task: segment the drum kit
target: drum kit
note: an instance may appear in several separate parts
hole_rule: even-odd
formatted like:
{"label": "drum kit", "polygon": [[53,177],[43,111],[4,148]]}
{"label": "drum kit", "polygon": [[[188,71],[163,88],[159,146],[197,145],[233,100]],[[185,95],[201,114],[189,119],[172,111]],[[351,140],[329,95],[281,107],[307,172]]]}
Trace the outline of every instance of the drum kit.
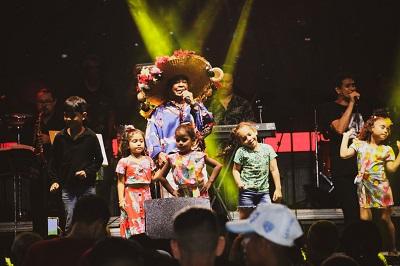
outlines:
{"label": "drum kit", "polygon": [[[4,127],[13,132],[16,132],[16,142],[6,142],[0,144],[1,170],[0,176],[12,177],[13,196],[13,211],[14,233],[15,235],[17,232],[17,226],[18,222],[23,220],[25,212],[24,213],[22,206],[23,184],[23,177],[30,176],[29,170],[33,160],[33,156],[34,148],[30,146],[21,144],[21,138],[22,130],[32,118],[33,115],[21,113],[4,114],[0,119],[0,123]],[[7,199],[1,199],[3,204],[7,204]],[[7,192],[6,186],[4,185],[5,192]],[[4,193],[5,196],[8,193]]]}

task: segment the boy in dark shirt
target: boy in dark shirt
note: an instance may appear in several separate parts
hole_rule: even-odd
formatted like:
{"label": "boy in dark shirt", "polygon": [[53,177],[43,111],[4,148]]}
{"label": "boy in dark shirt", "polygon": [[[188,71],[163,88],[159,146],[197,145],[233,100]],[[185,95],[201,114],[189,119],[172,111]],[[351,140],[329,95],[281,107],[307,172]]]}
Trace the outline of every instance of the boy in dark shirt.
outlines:
{"label": "boy in dark shirt", "polygon": [[65,231],[68,231],[70,226],[74,207],[78,199],[84,195],[95,194],[95,188],[96,172],[100,169],[103,159],[99,142],[95,133],[90,129],[84,126],[84,122],[87,116],[87,104],[84,99],[76,96],[71,96],[64,102],[64,114],[65,128],[56,135],[53,145],[53,156],[50,161],[49,168],[49,175],[51,182],[50,191],[54,191],[60,188],[62,193],[62,198],[66,214],[66,222]]}

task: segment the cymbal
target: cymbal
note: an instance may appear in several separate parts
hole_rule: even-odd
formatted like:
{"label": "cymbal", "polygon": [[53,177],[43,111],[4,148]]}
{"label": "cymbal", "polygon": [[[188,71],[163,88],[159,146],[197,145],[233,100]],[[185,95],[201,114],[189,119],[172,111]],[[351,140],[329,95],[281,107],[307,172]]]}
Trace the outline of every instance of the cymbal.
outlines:
{"label": "cymbal", "polygon": [[17,127],[25,125],[26,122],[33,117],[31,114],[21,113],[12,113],[10,114],[6,114],[4,115],[6,123],[7,124],[10,126],[15,126]]}

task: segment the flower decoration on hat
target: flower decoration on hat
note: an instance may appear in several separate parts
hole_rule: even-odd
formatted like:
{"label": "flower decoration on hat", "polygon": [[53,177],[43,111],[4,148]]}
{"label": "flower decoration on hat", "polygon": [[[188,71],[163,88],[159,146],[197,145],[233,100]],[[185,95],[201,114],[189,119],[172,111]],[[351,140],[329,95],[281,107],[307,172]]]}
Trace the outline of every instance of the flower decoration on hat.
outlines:
{"label": "flower decoration on hat", "polygon": [[193,94],[194,99],[201,99],[204,93],[213,87],[214,82],[217,82],[221,80],[223,76],[222,70],[218,68],[212,68],[209,62],[204,58],[194,53],[196,52],[185,50],[176,50],[172,56],[164,56],[158,57],[153,65],[142,66],[138,75],[137,76],[138,83],[136,88],[138,101],[141,103],[141,115],[148,118],[156,107],[168,100],[166,90],[169,90],[168,86],[168,82],[175,77],[181,75],[186,76],[190,85],[189,89]]}
{"label": "flower decoration on hat", "polygon": [[388,117],[384,118],[384,120],[386,124],[387,127],[389,127],[393,125],[393,124],[392,120]]}

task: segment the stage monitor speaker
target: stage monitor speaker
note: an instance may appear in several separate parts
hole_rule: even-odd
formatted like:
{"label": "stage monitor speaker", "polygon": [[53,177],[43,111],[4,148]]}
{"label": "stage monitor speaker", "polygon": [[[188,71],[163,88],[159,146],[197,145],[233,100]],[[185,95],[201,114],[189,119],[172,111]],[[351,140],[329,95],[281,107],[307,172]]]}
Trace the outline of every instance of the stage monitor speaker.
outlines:
{"label": "stage monitor speaker", "polygon": [[146,200],[144,204],[145,211],[146,233],[150,238],[157,239],[171,239],[173,235],[173,220],[175,213],[184,208],[188,206],[200,206],[206,208],[210,208],[210,203],[209,199],[201,198],[161,198],[159,199]]}

